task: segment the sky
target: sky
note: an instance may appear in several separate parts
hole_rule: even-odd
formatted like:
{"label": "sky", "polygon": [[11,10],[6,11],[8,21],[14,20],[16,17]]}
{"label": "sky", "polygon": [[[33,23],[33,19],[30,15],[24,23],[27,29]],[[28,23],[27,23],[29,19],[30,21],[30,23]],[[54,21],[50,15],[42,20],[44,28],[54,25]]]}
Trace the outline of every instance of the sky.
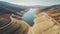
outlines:
{"label": "sky", "polygon": [[4,1],[16,4],[21,5],[29,6],[34,5],[39,5],[48,6],[53,5],[60,4],[60,0],[0,0],[0,1]]}

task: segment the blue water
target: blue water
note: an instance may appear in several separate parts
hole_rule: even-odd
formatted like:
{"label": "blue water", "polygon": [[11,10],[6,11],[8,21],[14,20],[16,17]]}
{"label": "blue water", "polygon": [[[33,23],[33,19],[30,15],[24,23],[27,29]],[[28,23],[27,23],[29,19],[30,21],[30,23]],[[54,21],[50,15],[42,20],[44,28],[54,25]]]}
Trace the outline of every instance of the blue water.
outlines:
{"label": "blue water", "polygon": [[35,14],[31,13],[36,9],[31,9],[26,13],[24,14],[23,19],[25,21],[30,25],[32,26],[34,23]]}

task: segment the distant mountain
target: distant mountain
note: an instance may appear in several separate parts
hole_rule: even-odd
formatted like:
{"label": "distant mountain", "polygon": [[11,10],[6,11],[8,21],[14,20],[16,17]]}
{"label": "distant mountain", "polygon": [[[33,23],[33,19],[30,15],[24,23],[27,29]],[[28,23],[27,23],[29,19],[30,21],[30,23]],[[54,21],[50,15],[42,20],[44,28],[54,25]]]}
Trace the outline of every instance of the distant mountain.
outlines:
{"label": "distant mountain", "polygon": [[29,8],[45,8],[46,6],[35,5],[33,6],[25,6],[13,4],[8,2],[0,1],[0,6],[8,7],[8,8],[13,10],[17,9],[18,11],[20,9],[21,10]]}
{"label": "distant mountain", "polygon": [[0,6],[1,6],[11,9],[11,10],[20,11],[24,10],[25,9],[20,7],[24,7],[23,6],[18,5],[6,2],[2,1],[0,1]]}
{"label": "distant mountain", "polygon": [[35,5],[31,6],[27,6],[30,8],[42,8],[40,9],[45,8],[47,7],[47,6]]}
{"label": "distant mountain", "polygon": [[21,12],[19,11],[24,11],[25,9],[29,9],[28,10],[32,8],[46,8],[48,6],[42,6],[38,5],[30,6],[25,6],[13,4],[8,2],[0,1],[0,6],[5,7],[9,9],[14,11],[15,12],[16,11]]}
{"label": "distant mountain", "polygon": [[44,11],[48,11],[47,10],[55,8],[53,9],[58,8],[60,8],[60,4],[57,5],[53,5],[45,8],[40,12]]}

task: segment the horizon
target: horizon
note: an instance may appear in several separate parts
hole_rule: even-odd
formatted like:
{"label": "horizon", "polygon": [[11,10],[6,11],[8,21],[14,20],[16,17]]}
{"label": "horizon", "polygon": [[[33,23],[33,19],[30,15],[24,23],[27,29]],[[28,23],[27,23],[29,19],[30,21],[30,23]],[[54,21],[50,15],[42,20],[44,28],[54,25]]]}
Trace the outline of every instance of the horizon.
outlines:
{"label": "horizon", "polygon": [[59,3],[60,0],[1,0],[0,1],[4,1],[7,2],[19,5],[28,6],[40,5],[43,6],[48,6],[60,4],[60,1]]}

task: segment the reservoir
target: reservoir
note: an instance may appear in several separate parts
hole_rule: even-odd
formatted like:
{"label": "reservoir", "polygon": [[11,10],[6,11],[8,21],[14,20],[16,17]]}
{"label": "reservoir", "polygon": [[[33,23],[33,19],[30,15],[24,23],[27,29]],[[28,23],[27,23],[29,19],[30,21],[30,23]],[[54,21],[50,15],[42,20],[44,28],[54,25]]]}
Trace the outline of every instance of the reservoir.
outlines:
{"label": "reservoir", "polygon": [[33,14],[33,11],[36,9],[30,9],[30,10],[26,12],[23,16],[23,20],[28,23],[28,24],[32,26],[34,23],[35,14]]}

